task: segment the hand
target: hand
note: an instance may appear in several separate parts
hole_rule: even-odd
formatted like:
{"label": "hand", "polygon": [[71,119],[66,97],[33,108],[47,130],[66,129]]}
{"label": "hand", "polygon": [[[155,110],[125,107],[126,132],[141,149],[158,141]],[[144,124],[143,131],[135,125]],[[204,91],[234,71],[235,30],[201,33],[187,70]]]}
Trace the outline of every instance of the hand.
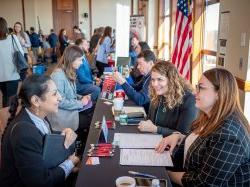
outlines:
{"label": "hand", "polygon": [[71,160],[75,167],[79,162],[80,161],[79,157],[75,156],[75,153],[74,153],[67,158],[70,160]]}
{"label": "hand", "polygon": [[71,144],[72,146],[72,143],[74,143],[77,137],[76,133],[71,129],[70,128],[66,128],[62,131],[61,135],[64,135],[65,137],[64,145],[67,150]]}
{"label": "hand", "polygon": [[116,81],[117,82],[121,85],[125,83],[126,81],[118,71],[116,71],[113,73],[113,77]]}
{"label": "hand", "polygon": [[81,100],[81,101],[84,106],[88,104],[91,100],[91,95],[89,94],[90,95],[83,96]]}
{"label": "hand", "polygon": [[181,138],[182,135],[180,134],[173,134],[171,135],[166,137],[162,139],[160,143],[159,143],[155,149],[158,153],[160,153],[164,152],[165,148],[168,147],[169,147],[170,154],[172,154],[173,151],[177,144]]}
{"label": "hand", "polygon": [[95,82],[96,86],[100,86],[100,85],[102,81],[100,78],[95,78]]}
{"label": "hand", "polygon": [[156,133],[157,131],[157,126],[153,124],[151,120],[146,120],[148,121],[141,121],[139,124],[138,129],[143,132],[149,132]]}

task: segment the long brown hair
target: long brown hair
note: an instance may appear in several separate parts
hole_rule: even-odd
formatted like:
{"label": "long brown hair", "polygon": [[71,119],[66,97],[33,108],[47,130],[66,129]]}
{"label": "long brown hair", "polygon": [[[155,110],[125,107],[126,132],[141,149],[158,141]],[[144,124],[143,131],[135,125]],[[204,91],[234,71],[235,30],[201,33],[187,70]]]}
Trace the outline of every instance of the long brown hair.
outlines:
{"label": "long brown hair", "polygon": [[[191,85],[181,76],[180,75],[177,69],[171,62],[167,61],[158,61],[152,68],[151,72],[156,72],[163,76],[167,78],[168,82],[168,86],[167,84],[168,89],[166,93],[164,95],[164,105],[165,105],[170,109],[171,109],[180,104],[183,102],[184,92],[184,90],[190,90],[191,92],[192,88]],[[149,89],[151,100],[151,102],[155,105],[157,105],[159,101],[160,96],[156,94],[155,90],[154,89],[150,83],[149,88]]]}
{"label": "long brown hair", "polygon": [[17,24],[21,26],[20,36],[26,41],[24,42],[27,42],[26,39],[23,29],[22,23],[20,22],[16,22],[14,25],[14,26],[13,30],[16,35],[17,33],[15,29],[15,25],[17,25]]}
{"label": "long brown hair", "polygon": [[250,127],[248,122],[246,118],[243,113],[242,109],[240,105],[239,97],[239,93],[236,80],[232,74],[228,70],[220,68],[215,68],[207,71],[202,74],[213,84],[214,88],[218,95],[218,98],[211,110],[209,118],[203,111],[200,111],[198,118],[194,122],[192,128],[193,128],[193,132],[202,136],[207,136],[219,128],[224,120],[229,116],[233,114],[237,116],[243,126],[247,131],[250,135]]}
{"label": "long brown hair", "polygon": [[0,17],[0,40],[3,40],[7,38],[8,30],[8,28],[6,20],[2,17]]}
{"label": "long brown hair", "polygon": [[103,36],[102,36],[100,40],[100,44],[102,44],[106,36],[107,37],[111,38],[112,28],[110,26],[106,26],[108,27],[105,27]]}
{"label": "long brown hair", "polygon": [[83,51],[78,46],[74,45],[70,45],[65,49],[63,54],[57,66],[56,65],[56,69],[58,68],[62,69],[65,73],[67,78],[71,81],[75,81],[76,77],[76,73],[74,67],[73,69],[72,63],[78,58],[82,57],[83,55]]}

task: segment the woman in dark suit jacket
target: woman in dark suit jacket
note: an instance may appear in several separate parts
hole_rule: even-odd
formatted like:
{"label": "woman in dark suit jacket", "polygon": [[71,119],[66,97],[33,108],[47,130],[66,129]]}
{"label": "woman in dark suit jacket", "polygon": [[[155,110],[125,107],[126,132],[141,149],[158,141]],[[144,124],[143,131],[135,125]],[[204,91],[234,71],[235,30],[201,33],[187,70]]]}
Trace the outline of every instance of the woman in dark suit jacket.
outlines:
{"label": "woman in dark suit jacket", "polygon": [[171,135],[174,131],[178,131],[185,134],[190,130],[191,123],[195,120],[196,116],[197,110],[195,106],[195,99],[192,90],[191,85],[180,76],[175,66],[171,62],[161,61],[156,63],[153,67],[151,71],[151,80],[149,88],[150,96],[150,106],[148,114],[148,120],[140,122],[138,127],[140,131],[147,132],[151,132],[161,134],[165,136]]}
{"label": "woman in dark suit jacket", "polygon": [[[15,118],[15,114],[17,110],[18,102],[16,97],[10,108],[11,116],[3,135],[1,149],[1,164],[0,187],[21,187],[26,186],[35,187],[45,187],[64,186],[65,180],[79,161],[78,157],[73,154],[57,167],[51,168],[46,167],[42,156],[44,136],[53,132],[45,118],[47,114],[58,111],[58,103],[60,99],[55,83],[48,77],[39,75],[32,75],[24,81],[19,94],[19,98],[21,99],[23,107]],[[66,135],[64,146],[67,147],[75,141],[76,137],[75,133],[70,129],[64,129],[62,133]]]}
{"label": "woman in dark suit jacket", "polygon": [[192,133],[186,137],[180,133],[176,132],[170,136],[163,139],[156,149],[159,152],[163,152],[166,147],[170,147],[170,152],[172,152],[176,145],[180,144],[178,152],[184,149],[184,168],[183,172],[168,172],[169,175],[172,181],[180,185],[185,186],[250,186],[250,126],[242,111],[239,101],[239,94],[237,84],[233,75],[228,70],[216,68],[205,72],[201,78],[197,86],[196,97],[196,105],[200,110],[199,116],[192,126]]}

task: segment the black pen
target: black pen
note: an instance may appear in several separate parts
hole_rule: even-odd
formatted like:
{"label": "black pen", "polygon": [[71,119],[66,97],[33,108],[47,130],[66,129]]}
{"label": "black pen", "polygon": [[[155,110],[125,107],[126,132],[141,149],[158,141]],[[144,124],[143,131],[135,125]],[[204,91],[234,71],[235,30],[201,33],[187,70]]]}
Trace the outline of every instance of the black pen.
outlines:
{"label": "black pen", "polygon": [[129,174],[140,176],[152,178],[158,178],[156,176],[144,173],[132,171],[128,171]]}

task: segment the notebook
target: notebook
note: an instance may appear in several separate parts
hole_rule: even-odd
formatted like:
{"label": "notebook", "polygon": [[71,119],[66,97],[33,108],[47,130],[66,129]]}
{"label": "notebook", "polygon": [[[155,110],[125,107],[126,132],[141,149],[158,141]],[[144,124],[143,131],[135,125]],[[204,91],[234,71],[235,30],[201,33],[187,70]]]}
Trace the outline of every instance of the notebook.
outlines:
{"label": "notebook", "polygon": [[64,146],[64,144],[65,136],[58,134],[46,134],[45,137],[44,141],[43,154],[43,159],[47,168],[52,168],[56,167],[67,159],[75,150],[75,146],[74,142],[67,150]]}

